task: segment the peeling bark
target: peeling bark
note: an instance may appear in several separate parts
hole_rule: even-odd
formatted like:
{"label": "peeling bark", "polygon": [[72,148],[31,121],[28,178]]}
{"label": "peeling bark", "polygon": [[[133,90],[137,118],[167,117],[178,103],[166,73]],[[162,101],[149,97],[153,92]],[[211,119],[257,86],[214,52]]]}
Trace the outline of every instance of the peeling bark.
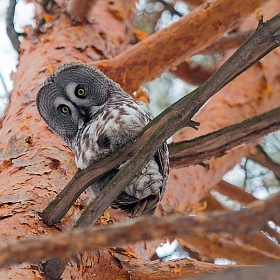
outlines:
{"label": "peeling bark", "polygon": [[[81,26],[71,26],[69,17],[63,12],[66,8],[67,1],[60,1],[60,6],[54,6],[54,13],[57,17],[51,28],[44,34],[40,34],[35,38],[28,34],[28,38],[21,43],[21,54],[17,72],[13,75],[14,83],[14,89],[10,96],[10,103],[2,123],[0,148],[1,156],[1,179],[0,236],[2,240],[11,239],[19,239],[32,235],[40,235],[57,231],[56,227],[47,227],[40,218],[40,213],[59,191],[64,188],[76,170],[72,151],[55,135],[49,130],[41,119],[36,109],[35,99],[38,88],[53,68],[64,62],[75,60],[90,62],[92,58],[98,59],[112,57],[123,51],[128,47],[134,24],[135,1],[124,1],[119,4],[126,7],[122,10],[125,21],[121,21],[112,14],[108,8],[106,1],[98,1],[89,16],[92,22]],[[87,260],[96,258],[100,252],[95,252],[81,255],[82,267],[79,271],[75,262],[69,263],[62,279],[82,279],[96,270],[96,266],[87,264]],[[12,279],[31,279],[43,277],[37,269],[26,263],[11,270],[0,270],[0,278],[10,277]],[[81,211],[85,206],[89,198],[85,193],[75,204],[70,211],[68,216],[58,228],[62,229],[71,228],[79,216]],[[100,258],[105,262],[110,262],[111,256],[107,254]],[[113,264],[110,269],[118,271],[118,264]],[[94,272],[101,275],[101,269]]]}

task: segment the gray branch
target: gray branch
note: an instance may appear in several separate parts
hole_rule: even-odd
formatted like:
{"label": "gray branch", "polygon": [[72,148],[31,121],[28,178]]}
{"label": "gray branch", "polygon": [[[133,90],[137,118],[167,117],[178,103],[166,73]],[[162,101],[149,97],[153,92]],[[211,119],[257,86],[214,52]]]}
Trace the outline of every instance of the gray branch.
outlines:
{"label": "gray branch", "polygon": [[222,156],[228,151],[243,144],[251,143],[259,139],[263,136],[280,128],[280,108],[276,108],[257,116],[255,116],[240,123],[232,125],[214,132],[189,140],[169,144],[170,162],[170,166],[174,168],[180,168],[192,165],[199,164],[204,161],[214,157]]}
{"label": "gray branch", "polygon": [[14,21],[14,16],[16,4],[17,4],[18,0],[10,0],[10,4],[7,10],[6,25],[6,27],[7,33],[12,43],[15,50],[19,53],[20,53],[20,42],[18,38],[19,34],[15,31],[14,24],[13,19]]}
{"label": "gray branch", "polygon": [[3,77],[1,73],[0,74],[0,79],[5,91],[6,97],[8,94],[8,90],[5,82]]}

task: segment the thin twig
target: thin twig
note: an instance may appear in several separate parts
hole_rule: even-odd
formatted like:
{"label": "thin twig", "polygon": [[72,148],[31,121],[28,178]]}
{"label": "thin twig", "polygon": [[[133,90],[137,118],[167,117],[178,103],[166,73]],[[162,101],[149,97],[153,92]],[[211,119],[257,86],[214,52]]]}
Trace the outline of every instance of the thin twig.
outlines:
{"label": "thin twig", "polygon": [[10,4],[7,10],[6,25],[6,27],[7,33],[12,43],[15,50],[19,53],[20,53],[20,42],[18,38],[19,34],[15,31],[14,24],[13,19],[14,21],[15,8],[18,1],[19,0],[10,0]]}

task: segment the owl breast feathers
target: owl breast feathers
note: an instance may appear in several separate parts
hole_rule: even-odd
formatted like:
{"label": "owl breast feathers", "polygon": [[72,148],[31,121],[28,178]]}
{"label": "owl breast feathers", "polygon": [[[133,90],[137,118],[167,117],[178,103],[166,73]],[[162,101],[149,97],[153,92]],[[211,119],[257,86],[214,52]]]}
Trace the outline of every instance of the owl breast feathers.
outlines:
{"label": "owl breast feathers", "polygon": [[[73,150],[77,167],[83,169],[111,153],[116,151],[123,145],[138,134],[152,118],[150,113],[139,103],[122,90],[120,86],[107,77],[100,71],[86,64],[75,62],[71,62],[63,65],[55,70],[47,79],[39,91],[37,97],[37,105],[39,113],[51,129],[61,137],[69,146]],[[114,208],[119,208],[133,217],[143,214],[153,214],[164,193],[169,170],[168,151],[166,143],[164,143],[142,171],[111,205]],[[89,189],[95,197],[100,191],[113,177],[121,167],[120,166],[94,183]]]}

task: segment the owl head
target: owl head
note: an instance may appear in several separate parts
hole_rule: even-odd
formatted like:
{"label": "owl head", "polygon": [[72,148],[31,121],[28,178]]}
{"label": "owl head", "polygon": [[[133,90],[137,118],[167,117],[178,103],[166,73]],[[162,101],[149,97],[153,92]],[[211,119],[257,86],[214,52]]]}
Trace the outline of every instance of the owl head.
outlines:
{"label": "owl head", "polygon": [[56,69],[46,80],[43,84],[38,93],[36,101],[39,113],[51,129],[57,134],[71,147],[71,143],[77,134],[78,131],[90,117],[104,105],[110,96],[109,86],[114,82],[112,81],[100,71],[86,64],[78,62],[70,62],[64,64]]}

